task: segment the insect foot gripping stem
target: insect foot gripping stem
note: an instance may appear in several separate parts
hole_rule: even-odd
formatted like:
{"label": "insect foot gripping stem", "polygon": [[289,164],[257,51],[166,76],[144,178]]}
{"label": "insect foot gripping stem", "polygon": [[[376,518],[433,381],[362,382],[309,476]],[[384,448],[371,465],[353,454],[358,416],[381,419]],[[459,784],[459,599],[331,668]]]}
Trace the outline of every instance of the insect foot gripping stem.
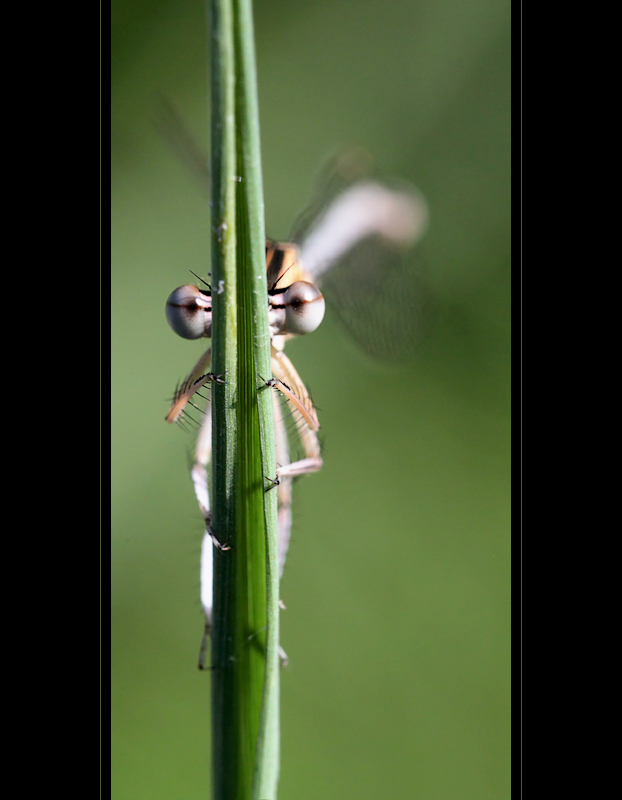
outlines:
{"label": "insect foot gripping stem", "polygon": [[225,384],[225,373],[218,375],[212,372],[209,372],[202,376],[201,380],[205,380],[207,382],[212,382],[220,384]]}
{"label": "insect foot gripping stem", "polygon": [[264,475],[265,480],[269,482],[269,486],[264,489],[265,493],[280,485],[280,479],[278,474],[274,479]]}
{"label": "insect foot gripping stem", "polygon": [[204,516],[204,519],[206,527],[206,533],[211,539],[213,543],[216,548],[223,552],[231,550],[231,546],[221,543],[217,538],[213,532],[211,525],[212,517],[211,512],[207,511]]}

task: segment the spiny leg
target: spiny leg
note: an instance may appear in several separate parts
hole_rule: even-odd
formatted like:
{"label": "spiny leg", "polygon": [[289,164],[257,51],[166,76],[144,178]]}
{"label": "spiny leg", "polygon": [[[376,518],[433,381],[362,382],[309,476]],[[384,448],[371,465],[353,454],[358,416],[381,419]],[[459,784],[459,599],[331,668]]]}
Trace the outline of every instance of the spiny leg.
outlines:
{"label": "spiny leg", "polygon": [[[272,350],[272,370],[277,379],[267,380],[266,385],[276,388],[286,398],[286,402],[295,420],[296,431],[307,457],[290,464],[287,428],[282,406],[275,392],[274,397],[276,447],[277,462],[278,522],[278,546],[279,580],[282,576],[291,536],[292,516],[292,477],[318,471],[322,465],[319,442],[316,432],[319,426],[316,413],[306,388],[289,360],[282,351]],[[279,651],[282,667],[288,664],[288,656],[280,646]],[[286,377],[295,388],[295,392],[285,381]]]}
{"label": "spiny leg", "polygon": [[[230,549],[218,541],[212,530],[211,523],[212,519],[210,505],[207,469],[211,459],[212,448],[211,439],[211,407],[209,402],[205,408],[195,450],[195,457],[191,473],[195,494],[206,525],[202,543],[200,574],[200,596],[205,618],[205,628],[199,655],[199,669],[205,669],[205,655],[208,639],[211,631],[213,599],[213,546],[225,551]],[[208,382],[222,382],[222,376],[216,376],[211,373],[204,374],[211,362],[211,350],[208,350],[199,360],[176,394],[167,421],[175,423],[183,414],[183,409],[197,391]]]}
{"label": "spiny leg", "polygon": [[[294,367],[284,353],[273,349],[272,370],[277,379],[266,382],[279,390],[285,398],[294,418],[297,433],[306,457],[291,464],[290,460],[286,426],[282,410],[275,393],[275,423],[277,454],[277,477],[280,481],[278,488],[278,505],[279,573],[282,574],[290,539],[292,518],[291,506],[292,496],[291,485],[293,477],[318,471],[322,465],[319,442],[316,431],[320,428],[316,413],[307,391]],[[289,380],[295,391],[285,381],[285,377]]]}
{"label": "spiny leg", "polygon": [[184,416],[184,409],[193,395],[204,385],[217,377],[207,371],[211,363],[211,348],[208,349],[195,365],[190,373],[176,390],[172,405],[166,417],[167,423],[174,423]]}
{"label": "spiny leg", "polygon": [[[288,476],[282,479],[278,478],[277,492],[278,504],[278,552],[279,580],[282,576],[291,534],[292,513],[291,509],[292,495],[292,480]],[[289,465],[289,449],[286,426],[282,407],[276,391],[273,395],[273,403],[275,419],[276,456],[278,470]]]}
{"label": "spiny leg", "polygon": [[318,471],[323,465],[317,431],[320,427],[316,412],[308,392],[293,365],[284,353],[273,348],[271,364],[277,383],[272,383],[286,398],[288,405],[292,411],[298,436],[304,451],[305,457],[292,463],[283,463],[277,471],[278,478],[294,477]]}

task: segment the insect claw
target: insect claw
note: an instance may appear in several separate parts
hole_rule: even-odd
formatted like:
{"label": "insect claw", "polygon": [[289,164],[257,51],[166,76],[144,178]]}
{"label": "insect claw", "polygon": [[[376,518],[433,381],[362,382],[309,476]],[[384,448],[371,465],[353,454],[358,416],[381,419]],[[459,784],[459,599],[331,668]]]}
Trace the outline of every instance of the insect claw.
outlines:
{"label": "insect claw", "polygon": [[204,517],[206,527],[206,531],[209,535],[213,543],[216,548],[223,552],[231,550],[231,545],[222,544],[217,538],[213,532],[211,526],[211,514],[208,510]]}
{"label": "insect claw", "polygon": [[266,476],[264,476],[265,480],[267,480],[271,485],[267,487],[264,491],[267,492],[279,485],[281,481],[277,473],[277,476],[273,479]]}
{"label": "insect claw", "polygon": [[230,545],[223,544],[219,542],[219,541],[214,534],[210,532],[210,536],[215,547],[222,552],[230,551],[232,549]]}
{"label": "insect claw", "polygon": [[225,384],[225,373],[218,375],[216,373],[210,372],[202,376],[195,381],[196,384],[203,380],[207,379],[208,381],[220,384]]}

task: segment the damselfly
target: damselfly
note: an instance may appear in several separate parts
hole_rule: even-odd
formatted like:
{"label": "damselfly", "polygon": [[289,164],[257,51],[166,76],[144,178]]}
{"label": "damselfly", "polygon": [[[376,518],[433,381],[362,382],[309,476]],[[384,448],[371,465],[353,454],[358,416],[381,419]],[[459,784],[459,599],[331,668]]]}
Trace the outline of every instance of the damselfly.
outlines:
{"label": "damselfly", "polygon": [[[370,354],[388,359],[410,348],[420,327],[418,286],[407,255],[427,229],[427,209],[423,197],[412,187],[390,185],[365,177],[361,152],[348,150],[330,164],[317,198],[296,223],[290,243],[266,242],[266,255],[272,376],[265,378],[275,391],[278,513],[279,570],[282,575],[290,538],[292,522],[292,479],[321,469],[322,461],[318,436],[319,421],[307,389],[283,349],[288,339],[315,331],[324,317],[324,298],[320,288],[332,293],[338,314]],[[201,558],[201,598],[208,634],[211,626],[213,546],[226,548],[226,544],[217,541],[211,529],[208,472],[211,454],[211,412],[207,402],[199,432],[192,471],[194,490],[206,525]],[[175,290],[167,300],[166,313],[169,324],[183,338],[193,339],[211,336],[211,289],[185,285]],[[187,405],[206,384],[223,378],[210,372],[211,350],[207,350],[175,393],[167,422],[182,420]],[[285,399],[285,405],[293,417],[296,434],[302,448],[302,457],[291,462],[285,413],[277,398],[280,393]],[[203,646],[199,667],[203,665]]]}

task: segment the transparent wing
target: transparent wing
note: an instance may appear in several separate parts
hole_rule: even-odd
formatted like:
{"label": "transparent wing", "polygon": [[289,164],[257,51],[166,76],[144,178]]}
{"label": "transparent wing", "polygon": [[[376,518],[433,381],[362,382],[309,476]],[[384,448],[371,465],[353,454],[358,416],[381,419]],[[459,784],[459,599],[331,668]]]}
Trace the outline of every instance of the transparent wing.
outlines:
{"label": "transparent wing", "polygon": [[294,223],[290,236],[290,240],[297,243],[303,242],[325,213],[335,199],[353,185],[352,184],[368,175],[371,167],[371,156],[361,148],[351,147],[339,150],[326,163],[315,182],[314,195],[310,203],[299,215]]}
{"label": "transparent wing", "polygon": [[166,96],[160,95],[157,100],[153,121],[162,138],[185,166],[204,194],[209,200],[210,192],[210,179],[207,155],[190,132],[173,103]]}
{"label": "transparent wing", "polygon": [[318,195],[294,225],[293,240],[299,244],[301,263],[323,293],[344,326],[370,356],[384,360],[401,360],[410,356],[428,328],[430,316],[429,297],[422,274],[422,261],[417,245],[427,228],[428,214],[425,200],[418,190],[406,184],[390,184],[362,177],[370,162],[358,151],[346,151],[331,162],[320,184]]}
{"label": "transparent wing", "polygon": [[392,248],[377,235],[361,241],[351,248],[323,277],[322,292],[343,326],[362,349],[373,358],[384,361],[402,361],[412,356],[429,329],[431,320],[430,294],[421,273],[421,257],[416,251],[405,254]]}

